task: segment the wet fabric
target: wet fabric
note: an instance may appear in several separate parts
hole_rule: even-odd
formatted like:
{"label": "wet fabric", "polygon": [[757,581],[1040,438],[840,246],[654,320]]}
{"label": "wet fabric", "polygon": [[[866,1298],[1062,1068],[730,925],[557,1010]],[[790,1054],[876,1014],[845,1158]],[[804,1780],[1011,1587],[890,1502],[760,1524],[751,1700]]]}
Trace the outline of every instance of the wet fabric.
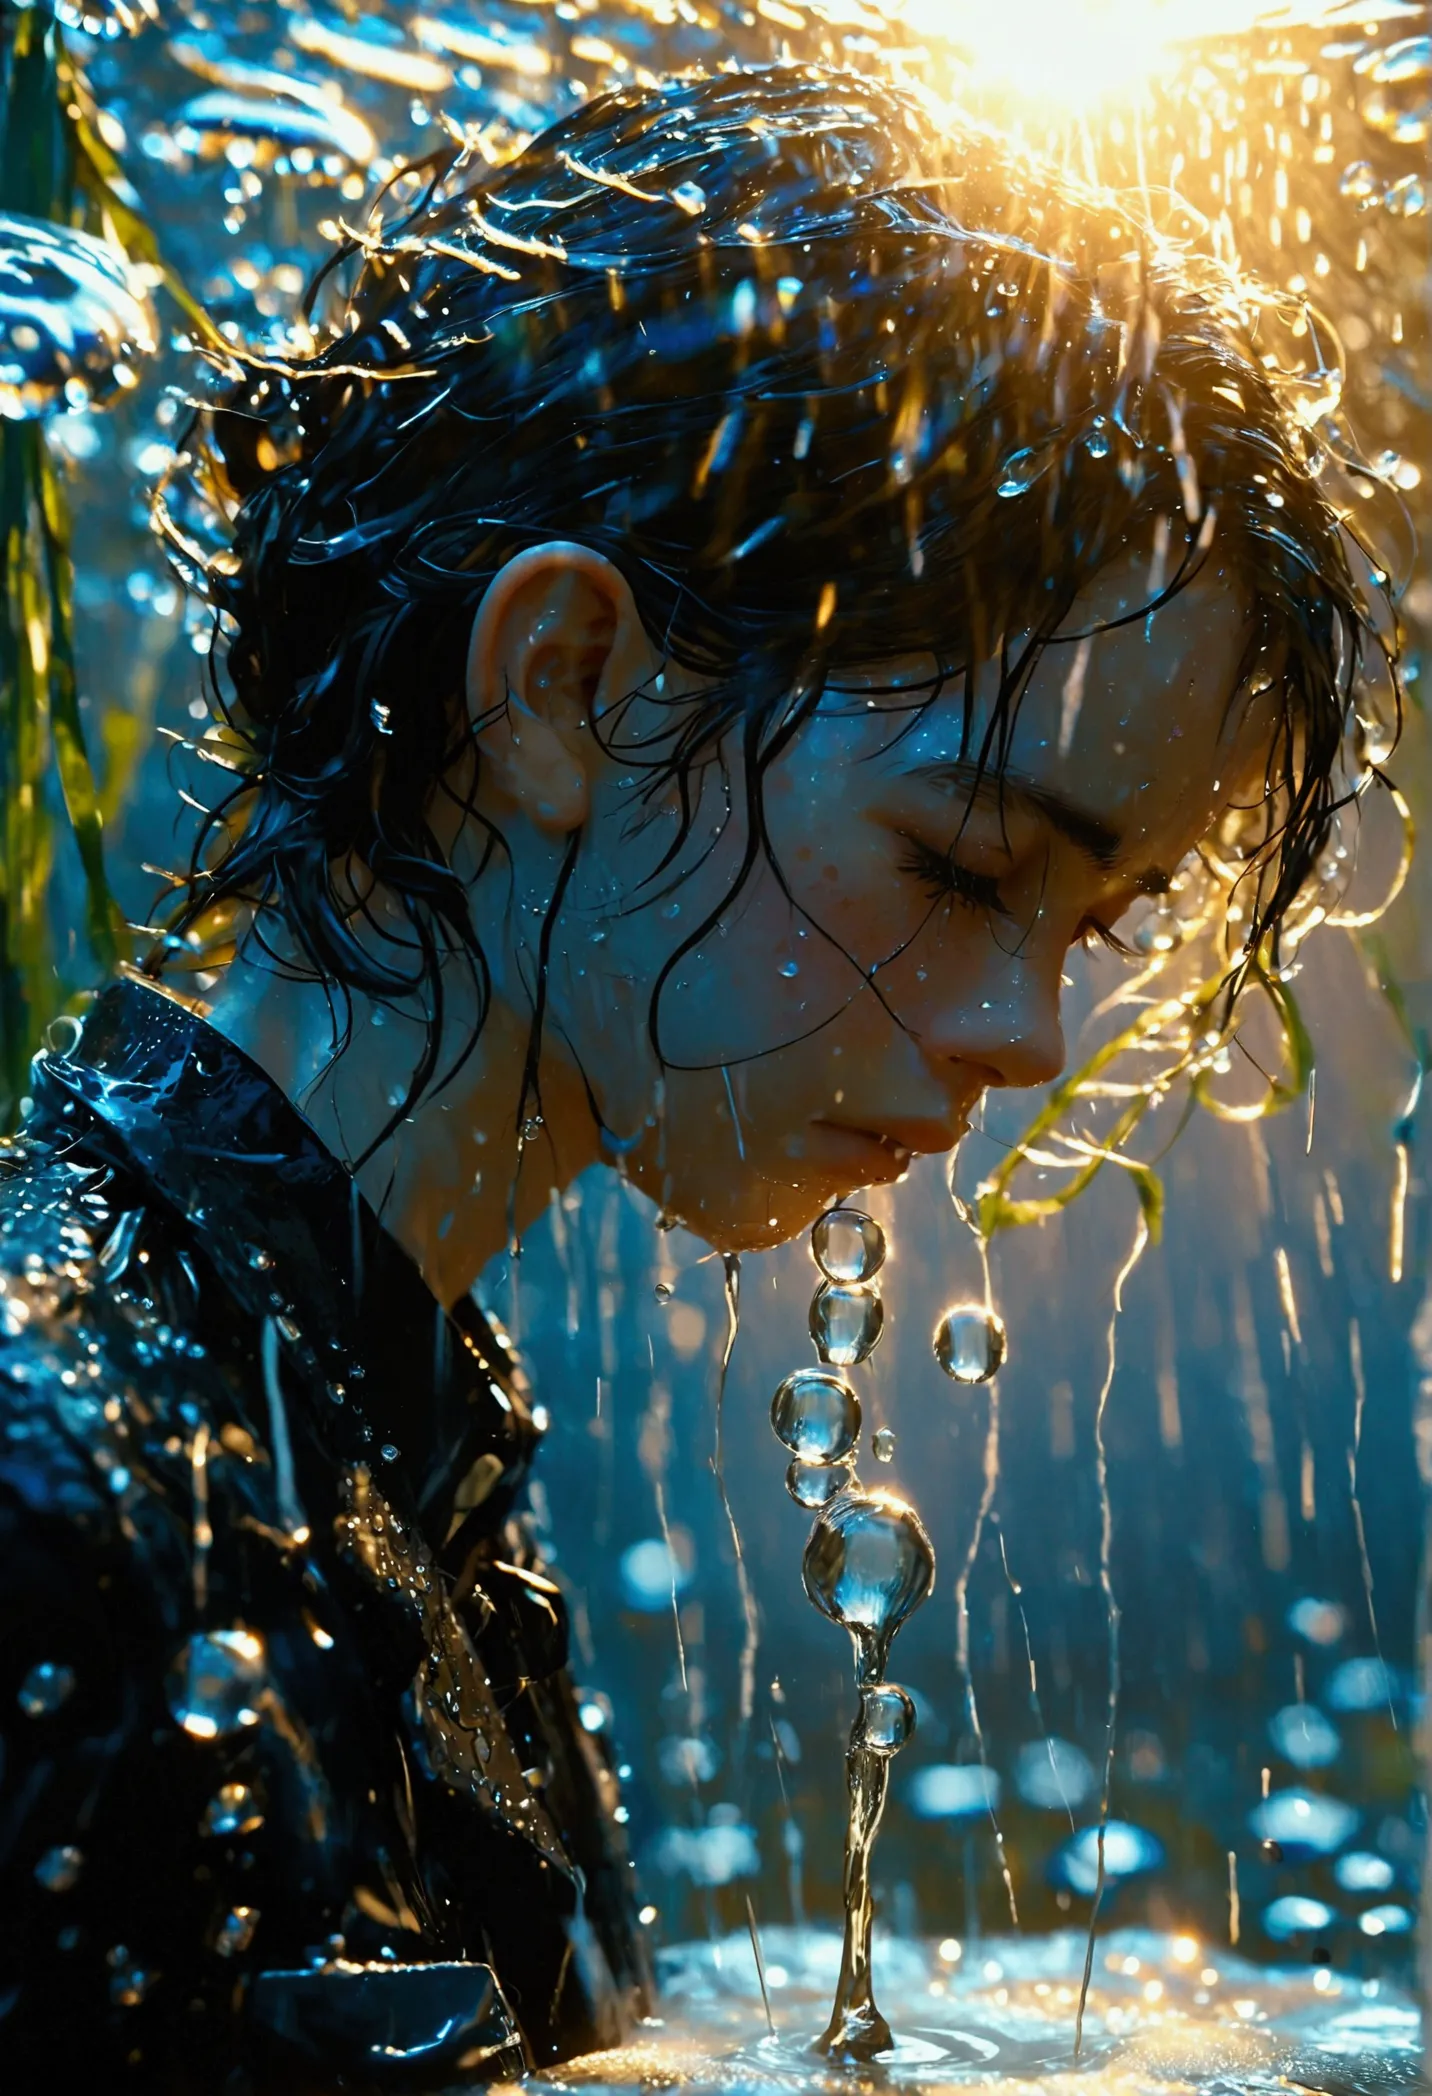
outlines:
{"label": "wet fabric", "polygon": [[76,2068],[94,2085],[171,2089],[426,2088],[493,2079],[618,2038],[642,2004],[646,1968],[597,1705],[579,1706],[567,1669],[567,1613],[518,1508],[538,1436],[521,1373],[499,1334],[469,1303],[445,1314],[343,1170],[267,1076],[182,1003],[132,980],[104,992],[71,1050],[36,1059],[32,1114],[0,1171],[0,2057],[56,2088]]}

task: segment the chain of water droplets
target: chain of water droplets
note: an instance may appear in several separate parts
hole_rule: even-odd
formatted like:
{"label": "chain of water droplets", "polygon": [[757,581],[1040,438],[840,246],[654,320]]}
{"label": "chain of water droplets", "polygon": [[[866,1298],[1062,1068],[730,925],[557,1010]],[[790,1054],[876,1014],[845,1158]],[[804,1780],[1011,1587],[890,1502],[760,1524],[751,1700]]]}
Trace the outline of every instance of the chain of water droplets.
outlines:
{"label": "chain of water droplets", "polygon": [[[859,1701],[845,1757],[849,1808],[844,1865],[844,1946],[835,2003],[817,2049],[835,2058],[866,2062],[889,2052],[895,2041],[873,1995],[870,1860],[887,1797],[891,1759],[913,1736],[916,1709],[906,1690],[885,1678],[889,1648],[898,1627],[927,1597],[934,1580],[935,1554],[915,1507],[888,1489],[864,1487],[855,1467],[863,1416],[860,1401],[845,1372],[867,1361],[884,1333],[885,1309],[877,1280],[888,1252],[884,1232],[872,1216],[840,1205],[821,1215],[812,1232],[812,1252],[820,1277],[810,1305],[809,1328],[820,1366],[797,1369],[780,1384],[771,1403],[771,1426],[792,1457],[785,1482],[793,1499],[816,1514],[803,1556],[803,1582],[812,1605],[851,1633]],[[954,1304],[940,1319],[932,1341],[936,1359],[954,1381],[973,1385],[995,1375],[1005,1356],[1005,1329],[989,1304],[986,1274],[986,1302]],[[883,1426],[870,1437],[877,1461],[891,1460],[894,1436]]]}

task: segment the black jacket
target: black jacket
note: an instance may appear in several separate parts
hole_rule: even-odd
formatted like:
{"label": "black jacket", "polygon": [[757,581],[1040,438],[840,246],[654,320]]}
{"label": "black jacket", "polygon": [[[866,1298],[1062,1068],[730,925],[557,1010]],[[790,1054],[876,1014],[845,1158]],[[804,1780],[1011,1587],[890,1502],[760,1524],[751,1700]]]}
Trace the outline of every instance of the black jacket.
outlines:
{"label": "black jacket", "polygon": [[500,1335],[468,1304],[446,1315],[341,1168],[270,1079],[185,1005],[142,983],[122,982],[100,996],[74,1048],[36,1059],[31,1117],[0,1163],[0,2049],[11,2086],[185,2090],[435,2088],[503,2076],[619,2038],[643,2003],[646,1970],[598,1702],[579,1699],[567,1674],[567,1614],[516,1510],[537,1437],[521,1377]]}

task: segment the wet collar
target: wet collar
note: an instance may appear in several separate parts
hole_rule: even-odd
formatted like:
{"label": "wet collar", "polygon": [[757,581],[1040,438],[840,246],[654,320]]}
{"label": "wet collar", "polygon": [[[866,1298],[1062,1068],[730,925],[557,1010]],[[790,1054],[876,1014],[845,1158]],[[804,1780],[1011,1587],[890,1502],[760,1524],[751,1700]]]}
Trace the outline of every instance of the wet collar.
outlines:
{"label": "wet collar", "polygon": [[[245,1311],[274,1322],[313,1393],[348,1384],[356,1401],[345,1414],[371,1428],[372,1454],[400,1483],[439,1549],[455,1522],[454,1505],[469,1502],[474,1469],[489,1478],[483,1496],[506,1502],[525,1471],[534,1435],[515,1365],[499,1337],[470,1303],[446,1313],[342,1166],[279,1087],[253,1061],[189,1006],[148,982],[125,978],[99,995],[72,1050],[36,1058],[36,1112],[88,1110],[107,1160],[137,1175],[180,1217]],[[333,1441],[336,1420],[326,1405],[323,1439]]]}

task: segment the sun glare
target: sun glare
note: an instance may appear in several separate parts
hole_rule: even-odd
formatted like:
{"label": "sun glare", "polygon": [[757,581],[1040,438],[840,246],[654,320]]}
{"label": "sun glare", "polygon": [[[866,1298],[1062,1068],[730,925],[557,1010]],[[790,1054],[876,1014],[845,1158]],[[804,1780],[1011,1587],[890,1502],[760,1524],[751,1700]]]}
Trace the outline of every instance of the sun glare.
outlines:
{"label": "sun glare", "polygon": [[908,0],[905,16],[920,33],[952,45],[968,63],[974,83],[1076,112],[1108,100],[1125,100],[1173,65],[1180,44],[1192,38],[1240,32],[1261,20],[1288,21],[1306,11],[1261,0],[1002,0]]}

